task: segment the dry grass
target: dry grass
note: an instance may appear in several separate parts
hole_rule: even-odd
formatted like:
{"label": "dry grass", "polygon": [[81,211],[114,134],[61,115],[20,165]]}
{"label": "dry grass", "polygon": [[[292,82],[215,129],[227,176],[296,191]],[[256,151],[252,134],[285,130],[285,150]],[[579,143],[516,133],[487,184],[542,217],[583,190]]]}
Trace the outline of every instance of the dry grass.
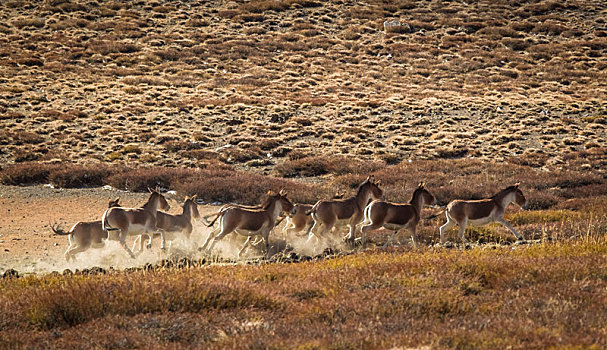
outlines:
{"label": "dry grass", "polygon": [[[185,6],[154,1],[126,2],[96,2],[11,0],[0,3],[0,12],[7,22],[0,25],[0,181],[5,184],[51,183],[61,187],[110,185],[137,192],[158,185],[210,201],[258,203],[268,189],[287,189],[294,201],[311,203],[339,191],[348,195],[371,172],[381,179],[389,201],[408,202],[413,186],[423,179],[442,205],[455,198],[483,198],[508,185],[520,181],[534,211],[507,213],[527,239],[556,239],[558,243],[519,248],[501,247],[460,251],[426,248],[419,252],[401,248],[291,265],[230,266],[89,276],[34,276],[0,281],[0,343],[16,347],[124,347],[381,348],[429,346],[439,348],[604,348],[605,272],[606,121],[605,5],[593,1],[520,3],[514,2],[368,1],[363,4],[298,0],[232,2],[192,1]],[[483,242],[513,242],[512,235],[494,226],[469,230],[468,239]],[[438,221],[423,221],[419,228],[425,245],[436,241]],[[384,32],[383,21],[397,19],[404,25]],[[385,231],[370,236],[371,244],[385,242]]]}
{"label": "dry grass", "polygon": [[[132,165],[193,166],[203,153],[184,156],[184,148],[170,147],[150,137],[134,139],[126,133],[164,135],[188,144],[204,133],[206,140],[199,148],[210,153],[223,146],[231,135],[251,132],[257,145],[280,137],[282,149],[262,148],[262,152],[235,146],[214,158],[260,173],[271,172],[289,156],[288,148],[316,156],[356,156],[367,161],[384,160],[384,154],[392,154],[388,161],[435,158],[480,158],[492,160],[521,155],[529,148],[542,148],[547,159],[542,166],[558,161],[562,148],[575,151],[607,146],[605,130],[599,122],[605,113],[605,43],[600,5],[582,1],[570,6],[544,2],[523,5],[486,2],[452,5],[437,2],[372,1],[364,6],[330,2],[279,0],[224,4],[195,1],[184,7],[144,1],[134,4],[13,1],[0,6],[1,13],[12,20],[0,27],[4,39],[0,55],[3,80],[0,89],[0,129],[10,131],[11,136],[0,135],[3,144],[11,147],[42,143],[46,149],[63,149],[62,158],[83,164],[101,159]],[[30,149],[5,148],[0,154],[3,163],[45,159],[44,154]],[[403,24],[384,33],[383,21],[397,19]],[[402,136],[417,142],[391,147],[390,140]],[[456,136],[466,130],[476,143],[464,142]],[[121,151],[124,145],[140,148],[142,153]],[[455,136],[437,141],[432,136],[443,133]],[[524,133],[513,139],[516,127]],[[542,138],[548,131],[557,137]]]}
{"label": "dry grass", "polygon": [[237,347],[376,348],[431,346],[435,348],[554,347],[603,348],[607,343],[603,325],[604,291],[607,286],[604,259],[607,250],[604,238],[594,238],[583,241],[541,245],[519,248],[476,249],[467,251],[438,249],[373,251],[321,261],[293,264],[273,264],[257,266],[219,266],[96,275],[52,275],[2,279],[0,283],[0,306],[3,316],[0,326],[0,340],[22,348],[43,343],[60,347],[80,345],[84,334],[95,334],[95,345],[102,347],[186,347],[197,346],[209,348]]}

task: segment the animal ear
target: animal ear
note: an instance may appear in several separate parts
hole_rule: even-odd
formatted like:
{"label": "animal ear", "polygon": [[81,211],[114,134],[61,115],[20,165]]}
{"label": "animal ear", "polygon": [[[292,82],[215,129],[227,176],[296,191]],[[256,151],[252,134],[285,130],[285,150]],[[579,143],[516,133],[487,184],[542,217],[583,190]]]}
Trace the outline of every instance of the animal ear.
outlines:
{"label": "animal ear", "polygon": [[154,191],[149,187],[147,187],[148,191],[151,193]]}
{"label": "animal ear", "polygon": [[267,195],[270,196],[274,196],[275,194],[272,190],[268,190],[268,191]]}
{"label": "animal ear", "polygon": [[378,186],[381,184],[381,180],[378,180],[378,181],[374,183]]}
{"label": "animal ear", "polygon": [[197,194],[193,195],[190,199],[195,202],[197,198]]}
{"label": "animal ear", "polygon": [[287,193],[284,189],[281,189],[279,193],[280,196],[285,197]]}
{"label": "animal ear", "polygon": [[518,182],[514,184],[514,187],[517,188],[520,186],[520,182]]}

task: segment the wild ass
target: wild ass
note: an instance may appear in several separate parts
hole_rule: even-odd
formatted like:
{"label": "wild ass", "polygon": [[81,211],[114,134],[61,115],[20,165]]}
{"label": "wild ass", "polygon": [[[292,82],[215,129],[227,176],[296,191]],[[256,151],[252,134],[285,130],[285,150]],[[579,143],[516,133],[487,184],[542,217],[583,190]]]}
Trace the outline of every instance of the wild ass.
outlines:
{"label": "wild ass", "polygon": [[457,224],[459,228],[458,236],[463,243],[468,243],[464,235],[466,226],[469,224],[476,226],[480,226],[495,222],[499,222],[508,228],[515,236],[519,241],[524,239],[504,218],[505,211],[508,205],[513,202],[525,210],[527,201],[519,187],[519,183],[502,190],[493,196],[489,198],[478,200],[454,200],[447,205],[446,210],[447,221],[444,225],[440,227],[440,242],[444,243],[444,233],[452,227]]}
{"label": "wild ass", "polygon": [[427,204],[434,204],[435,198],[425,187],[425,183],[420,183],[414,192],[412,198],[408,204],[400,204],[383,201],[373,201],[365,208],[364,217],[364,221],[361,225],[362,237],[362,243],[364,246],[366,234],[370,231],[383,227],[394,231],[382,248],[386,248],[390,242],[397,234],[401,229],[406,228],[411,232],[411,236],[414,246],[417,246],[416,227],[420,219],[423,206]]}
{"label": "wild ass", "polygon": [[[76,260],[75,255],[78,253],[83,252],[91,248],[101,248],[105,245],[104,241],[108,239],[108,232],[103,230],[101,219],[96,221],[84,222],[78,222],[67,232],[63,230],[58,226],[50,226],[55,235],[68,235],[69,242],[69,246],[65,253],[65,259],[69,262],[71,258],[74,262]],[[109,201],[108,208],[119,207],[119,198]]]}
{"label": "wild ass", "polygon": [[[311,215],[305,214],[311,211],[313,205],[305,204],[295,204],[293,209],[287,216],[285,225],[282,231],[285,238],[294,233],[298,233],[304,231],[305,228],[307,230],[303,235],[307,234],[307,232],[311,227],[315,223]],[[344,194],[339,192],[334,195],[332,199],[339,199],[343,198]]]}
{"label": "wild ass", "polygon": [[[120,207],[110,208],[105,211],[101,219],[104,231],[119,230],[119,241],[122,246],[132,258],[136,258],[134,254],[126,245],[126,238],[130,235],[147,235],[149,239],[147,244],[151,246],[152,234],[156,229],[157,217],[157,210],[168,210],[170,207],[164,196],[156,190],[148,189],[151,193],[147,202],[141,208],[124,208]],[[161,231],[162,242],[161,249],[164,249],[164,235]]]}
{"label": "wild ass", "polygon": [[203,246],[199,250],[204,250],[210,242],[211,243],[206,252],[211,252],[215,244],[229,233],[234,232],[248,237],[244,245],[238,254],[239,258],[248,246],[253,236],[260,236],[264,239],[266,255],[269,251],[269,243],[268,239],[270,231],[275,227],[275,223],[280,213],[284,211],[288,212],[293,209],[293,205],[286,196],[286,192],[282,191],[277,194],[269,190],[268,197],[262,209],[248,209],[235,206],[227,208],[218,214],[218,218],[219,222],[218,226],[214,231],[210,233]]}
{"label": "wild ass", "polygon": [[[196,200],[196,194],[192,197],[186,197],[182,207],[183,209],[182,214],[174,215],[158,211],[156,218],[156,222],[157,234],[163,233],[162,237],[166,240],[172,241],[176,239],[177,235],[181,234],[189,241],[193,229],[192,220],[200,217]],[[134,251],[138,238],[140,246],[138,250],[143,251],[143,235],[140,235],[134,243],[133,248]],[[166,245],[163,241],[162,246]]]}
{"label": "wild ass", "polygon": [[309,212],[314,220],[314,225],[308,230],[309,242],[314,235],[321,240],[326,239],[325,235],[330,232],[336,224],[349,226],[349,231],[345,241],[354,242],[356,232],[356,225],[360,223],[364,217],[364,209],[370,200],[375,200],[383,197],[383,192],[379,187],[380,181],[376,182],[372,176],[370,176],[359,185],[356,195],[347,199],[331,200],[321,200],[317,202]]}

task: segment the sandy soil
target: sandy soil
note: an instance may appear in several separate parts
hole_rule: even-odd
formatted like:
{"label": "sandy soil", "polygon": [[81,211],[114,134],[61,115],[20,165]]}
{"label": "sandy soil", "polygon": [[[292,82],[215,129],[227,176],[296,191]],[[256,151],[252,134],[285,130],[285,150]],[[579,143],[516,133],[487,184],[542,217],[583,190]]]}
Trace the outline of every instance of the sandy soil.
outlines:
{"label": "sandy soil", "polygon": [[[137,260],[129,261],[120,255],[126,254],[118,244],[111,242],[103,249],[95,249],[82,254],[84,256],[76,263],[65,263],[64,253],[68,245],[68,237],[55,235],[51,231],[49,224],[59,223],[63,229],[68,230],[76,222],[100,219],[109,199],[119,197],[123,206],[138,206],[148,198],[146,193],[132,193],[109,188],[67,189],[57,189],[44,186],[17,187],[11,186],[0,186],[0,271],[14,268],[22,272],[42,272],[56,270],[60,271],[66,268],[79,268],[95,265],[114,265],[110,262],[118,257],[119,266],[136,265],[162,258],[155,249],[140,255]],[[171,207],[170,213],[179,213],[181,209],[175,198],[169,200]],[[212,212],[214,206],[200,206],[200,214]],[[129,246],[134,239],[129,239]]]}
{"label": "sandy soil", "polygon": [[[160,238],[154,238],[151,249],[146,249],[134,259],[129,258],[127,254],[117,242],[108,241],[102,249],[91,249],[77,255],[77,261],[66,262],[64,254],[69,244],[68,236],[60,236],[53,234],[49,225],[60,224],[62,229],[68,231],[77,221],[91,221],[99,219],[107,206],[108,200],[120,197],[120,203],[126,207],[137,207],[147,200],[147,193],[133,193],[110,188],[58,189],[46,185],[25,187],[7,186],[0,186],[0,274],[9,269],[14,269],[22,273],[39,273],[88,268],[95,266],[121,268],[141,266],[147,263],[155,263],[168,257],[168,254],[193,258],[201,258],[202,254],[197,249],[212,230],[205,226],[201,220],[195,221],[191,241],[174,240],[168,253],[159,250]],[[225,258],[235,258],[244,241],[245,237],[230,235],[216,245],[213,253]],[[305,238],[292,237],[288,242],[294,247],[296,252],[311,255],[322,253],[322,247],[310,247],[304,244]],[[285,241],[275,234],[282,230],[282,224],[275,231],[270,240],[272,254],[284,248]],[[183,199],[176,196],[166,195],[171,206],[169,213],[177,214],[181,212],[180,202]],[[213,212],[219,207],[212,205],[199,205],[199,213],[205,215]],[[260,246],[247,251],[244,258],[257,258],[260,254]],[[127,239],[127,243],[130,248],[135,241],[135,237]]]}

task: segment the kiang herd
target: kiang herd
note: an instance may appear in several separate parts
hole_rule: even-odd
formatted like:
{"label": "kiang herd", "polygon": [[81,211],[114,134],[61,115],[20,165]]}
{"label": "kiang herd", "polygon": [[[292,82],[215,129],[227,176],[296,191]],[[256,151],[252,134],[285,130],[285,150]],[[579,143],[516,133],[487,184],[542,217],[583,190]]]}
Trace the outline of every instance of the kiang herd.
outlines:
{"label": "kiang herd", "polygon": [[[383,228],[393,232],[385,243],[384,248],[404,229],[409,229],[414,246],[419,245],[416,230],[424,206],[436,206],[436,200],[424,183],[420,183],[414,191],[409,203],[394,203],[386,201],[379,182],[371,175],[359,185],[355,195],[348,198],[334,198],[330,200],[320,200],[314,205],[294,204],[288,199],[285,191],[275,192],[269,191],[264,202],[258,206],[227,204],[214,213],[201,218],[209,228],[215,226],[199,249],[209,255],[218,242],[231,233],[248,237],[238,254],[239,258],[253,244],[263,242],[266,256],[269,252],[269,235],[282,220],[287,219],[281,233],[286,241],[290,235],[307,236],[306,244],[329,246],[336,242],[331,232],[336,228],[347,226],[346,242],[353,243],[359,233],[362,246],[366,244],[366,236],[371,231]],[[189,239],[193,230],[193,221],[201,217],[198,211],[196,196],[186,197],[181,215],[174,215],[164,212],[170,209],[168,201],[157,189],[150,189],[149,200],[139,208],[120,207],[119,199],[111,200],[107,209],[98,221],[76,223],[68,232],[51,225],[53,232],[59,235],[68,235],[70,244],[65,254],[66,261],[75,260],[75,254],[91,249],[103,247],[107,239],[117,241],[131,257],[135,258],[135,247],[139,245],[138,253],[142,252],[147,237],[147,248],[151,247],[153,236],[160,235],[161,249],[165,250],[166,240],[172,241],[178,238]],[[503,189],[491,197],[478,200],[452,200],[443,210],[446,214],[447,222],[440,227],[440,242],[445,243],[445,232],[455,225],[459,226],[458,237],[464,243],[468,242],[464,236],[467,225],[480,226],[495,222],[502,224],[512,232],[519,241],[524,239],[503,217],[509,203],[515,203],[525,210],[527,202],[517,183]],[[137,236],[132,250],[126,245],[127,236]]]}

